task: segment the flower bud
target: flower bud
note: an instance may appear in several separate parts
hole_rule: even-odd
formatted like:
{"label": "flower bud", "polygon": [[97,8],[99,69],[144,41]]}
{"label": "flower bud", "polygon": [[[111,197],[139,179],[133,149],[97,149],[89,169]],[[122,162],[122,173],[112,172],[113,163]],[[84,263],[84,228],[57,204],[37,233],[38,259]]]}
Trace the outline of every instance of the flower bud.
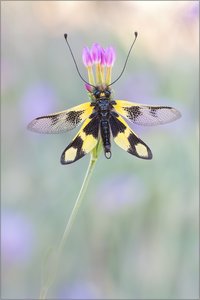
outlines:
{"label": "flower bud", "polygon": [[83,50],[82,54],[82,58],[83,62],[86,67],[91,66],[92,66],[93,62],[92,55],[91,57],[90,51],[88,47],[84,47]]}
{"label": "flower bud", "polygon": [[109,67],[113,66],[114,63],[116,58],[116,54],[114,49],[113,47],[109,47],[104,51],[106,52],[105,57],[106,61],[106,65]]}

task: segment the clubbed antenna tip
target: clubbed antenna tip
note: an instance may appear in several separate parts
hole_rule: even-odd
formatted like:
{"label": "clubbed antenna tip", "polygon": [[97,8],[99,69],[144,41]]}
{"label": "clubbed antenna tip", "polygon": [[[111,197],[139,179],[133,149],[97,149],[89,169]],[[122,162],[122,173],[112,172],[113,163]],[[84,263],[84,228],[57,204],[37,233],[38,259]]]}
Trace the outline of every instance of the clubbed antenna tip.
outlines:
{"label": "clubbed antenna tip", "polygon": [[70,52],[75,65],[77,71],[81,79],[87,84],[95,88],[95,86],[91,84],[84,79],[80,73],[79,68],[78,70],[78,66],[77,64],[71,48],[67,39],[67,35],[65,32],[64,37],[65,39]]}
{"label": "clubbed antenna tip", "polygon": [[134,44],[137,38],[138,34],[137,32],[134,32],[135,37],[132,43],[128,53],[125,61],[124,66],[120,74],[117,78],[117,79],[113,81],[113,82],[108,85],[109,86],[110,86],[115,83],[115,82],[119,80],[119,79],[122,75],[124,71],[129,57]]}

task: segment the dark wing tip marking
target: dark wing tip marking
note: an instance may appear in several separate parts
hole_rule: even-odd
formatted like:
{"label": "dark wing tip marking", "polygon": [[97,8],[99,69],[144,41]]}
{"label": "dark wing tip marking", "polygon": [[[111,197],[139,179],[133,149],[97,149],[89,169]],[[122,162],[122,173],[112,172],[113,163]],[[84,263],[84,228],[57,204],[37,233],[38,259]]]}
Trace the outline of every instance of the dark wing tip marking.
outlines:
{"label": "dark wing tip marking", "polygon": [[[82,138],[79,136],[77,136],[67,147],[63,152],[61,156],[60,162],[64,165],[65,164],[70,164],[83,157],[86,153],[82,150],[83,142]],[[68,152],[69,158],[68,160],[66,160],[65,157],[66,152],[71,148],[71,158],[70,160],[70,155]],[[74,150],[74,155],[73,153]]]}
{"label": "dark wing tip marking", "polygon": [[62,154],[60,159],[60,163],[63,165],[70,164],[74,161],[66,161],[65,158],[65,150],[67,149],[65,149]]}
{"label": "dark wing tip marking", "polygon": [[140,139],[139,139],[132,131],[128,137],[128,140],[130,144],[130,146],[127,151],[128,152],[131,154],[136,156],[142,159],[146,159],[148,160],[152,159],[153,156],[151,151],[149,147]]}
{"label": "dark wing tip marking", "polygon": [[78,157],[78,154],[74,160],[67,160],[66,162],[65,157],[65,151],[63,151],[63,152],[60,159],[60,163],[63,165],[71,164],[76,161],[83,157],[85,154],[83,151],[81,155],[80,153]]}

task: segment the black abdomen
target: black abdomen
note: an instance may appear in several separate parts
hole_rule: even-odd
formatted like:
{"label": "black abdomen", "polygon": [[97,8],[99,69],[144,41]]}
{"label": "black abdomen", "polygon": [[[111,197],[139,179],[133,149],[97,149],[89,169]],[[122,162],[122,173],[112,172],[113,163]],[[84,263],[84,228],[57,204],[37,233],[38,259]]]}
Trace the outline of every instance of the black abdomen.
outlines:
{"label": "black abdomen", "polygon": [[105,155],[107,159],[111,158],[111,154],[110,147],[111,149],[110,138],[110,129],[108,120],[101,120],[100,125],[101,134],[104,150]]}

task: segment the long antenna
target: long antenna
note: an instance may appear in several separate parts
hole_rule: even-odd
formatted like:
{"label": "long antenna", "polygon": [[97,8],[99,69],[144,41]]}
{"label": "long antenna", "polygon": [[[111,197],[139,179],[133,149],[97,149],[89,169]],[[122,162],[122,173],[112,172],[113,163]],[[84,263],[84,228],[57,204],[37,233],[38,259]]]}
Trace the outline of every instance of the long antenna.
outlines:
{"label": "long antenna", "polygon": [[64,37],[65,39],[71,54],[73,60],[77,71],[81,79],[87,84],[95,88],[95,86],[86,81],[81,74],[78,68],[78,65],[77,64],[71,48],[67,39],[67,35],[65,32]]}
{"label": "long antenna", "polygon": [[133,42],[132,43],[131,47],[130,48],[125,61],[124,66],[120,74],[117,78],[117,79],[113,81],[113,82],[108,85],[109,86],[113,84],[117,81],[118,81],[118,80],[122,75],[126,67],[127,63],[129,57],[134,44],[137,38],[138,34],[137,32],[134,32],[135,37]]}

